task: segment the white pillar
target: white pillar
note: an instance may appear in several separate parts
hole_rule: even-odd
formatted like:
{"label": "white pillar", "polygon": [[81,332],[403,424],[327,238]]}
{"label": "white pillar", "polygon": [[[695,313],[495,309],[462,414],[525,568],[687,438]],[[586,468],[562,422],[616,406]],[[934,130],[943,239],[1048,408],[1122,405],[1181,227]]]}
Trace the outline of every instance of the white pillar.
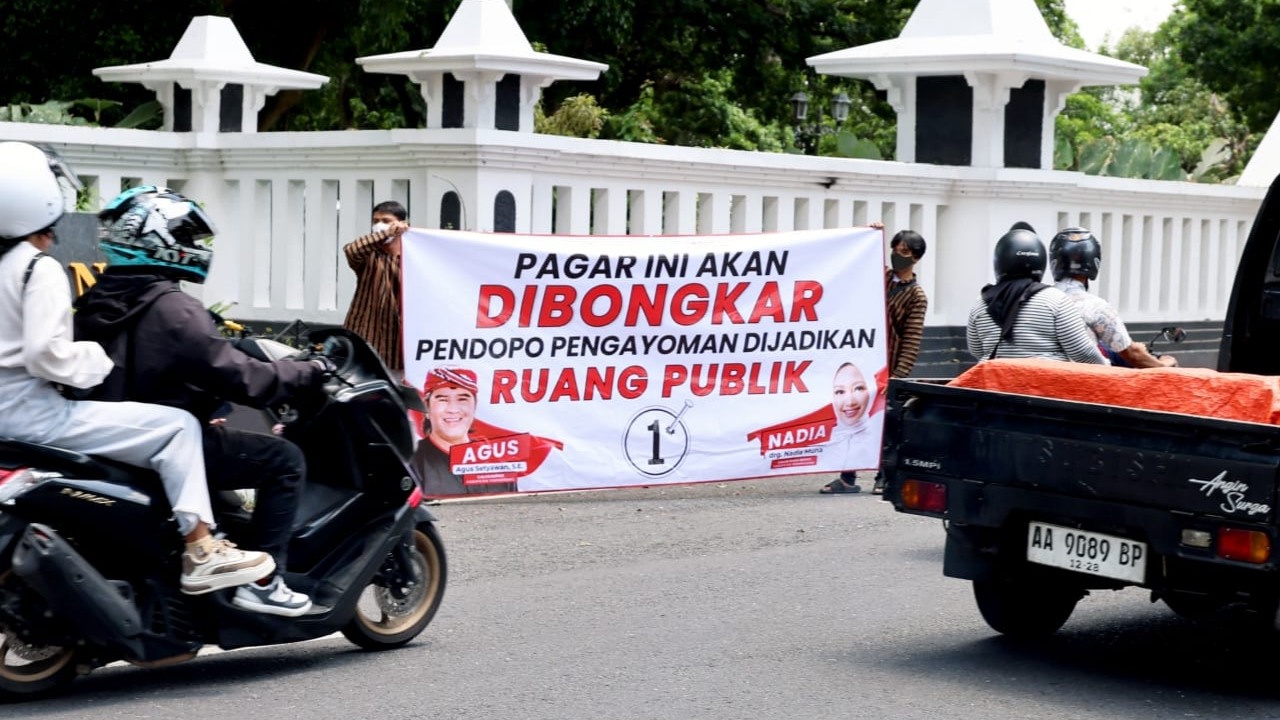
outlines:
{"label": "white pillar", "polygon": [[963,75],[973,91],[972,167],[1004,167],[1005,108],[1010,98],[1010,90],[1023,86],[1028,78],[1026,74],[967,72]]}
{"label": "white pillar", "polygon": [[1041,169],[1048,170],[1054,169],[1054,160],[1056,145],[1056,118],[1064,108],[1068,96],[1081,88],[1082,84],[1075,81],[1047,81],[1042,131]]}
{"label": "white pillar", "polygon": [[877,74],[869,78],[877,90],[886,92],[886,100],[893,108],[897,114],[896,137],[896,151],[895,160],[908,163],[915,162],[916,152],[916,130],[917,108],[916,76]]}

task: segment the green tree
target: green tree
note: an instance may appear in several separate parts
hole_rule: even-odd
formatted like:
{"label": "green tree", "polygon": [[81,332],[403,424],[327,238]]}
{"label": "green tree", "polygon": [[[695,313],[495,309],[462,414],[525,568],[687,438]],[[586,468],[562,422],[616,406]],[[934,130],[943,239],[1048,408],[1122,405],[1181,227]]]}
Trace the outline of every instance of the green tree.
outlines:
{"label": "green tree", "polygon": [[1274,58],[1280,47],[1280,4],[1272,0],[1183,0],[1168,22],[1178,57],[1187,67],[1190,74],[1223,99],[1228,106],[1234,109],[1251,132],[1261,134],[1269,128],[1280,109],[1280,97],[1275,90]]}
{"label": "green tree", "polygon": [[1147,67],[1149,72],[1136,87],[1095,87],[1071,96],[1057,123],[1058,146],[1054,166],[1104,174],[1126,174],[1141,177],[1219,181],[1240,173],[1254,145],[1254,139],[1227,102],[1193,75],[1176,48],[1179,23],[1184,19],[1173,17],[1153,33],[1134,28],[1125,32],[1112,48],[1103,46],[1100,52]]}
{"label": "green tree", "polygon": [[1147,66],[1150,72],[1139,84],[1139,97],[1127,96],[1133,127],[1131,134],[1177,154],[1183,167],[1197,179],[1221,180],[1239,173],[1256,145],[1256,139],[1224,96],[1213,91],[1194,75],[1177,50],[1177,36],[1184,17],[1174,16],[1153,33],[1134,30],[1123,36],[1116,49],[1116,57]]}
{"label": "green tree", "polygon": [[193,16],[212,14],[231,17],[254,57],[260,62],[329,75],[331,81],[319,92],[284,91],[269,100],[259,119],[262,129],[323,129],[412,126],[422,124],[421,98],[416,86],[405,77],[368,74],[355,65],[355,57],[425,47],[438,36],[458,0],[276,0],[256,3],[231,0],[121,0],[111,3],[85,3],[72,0],[0,0],[0,11],[6,19],[0,27],[0,45],[6,49],[8,71],[0,75],[0,97],[6,101],[39,104],[51,100],[101,98],[121,103],[102,112],[102,124],[112,124],[155,96],[152,92],[134,83],[106,84],[91,74],[94,67],[137,63],[167,58]]}

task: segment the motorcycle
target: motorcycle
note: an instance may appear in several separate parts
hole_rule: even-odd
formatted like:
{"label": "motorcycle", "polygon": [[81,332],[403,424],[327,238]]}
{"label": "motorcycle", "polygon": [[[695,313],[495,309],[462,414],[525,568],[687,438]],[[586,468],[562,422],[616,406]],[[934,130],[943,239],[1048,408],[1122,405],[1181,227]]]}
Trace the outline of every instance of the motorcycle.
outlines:
{"label": "motorcycle", "polygon": [[[154,472],[53,447],[0,438],[0,700],[19,700],[49,693],[98,667],[120,660],[140,666],[160,666],[191,660],[207,644],[227,649],[304,641],[338,632],[366,651],[403,647],[423,631],[439,609],[447,577],[446,554],[433,517],[422,504],[422,493],[408,467],[414,441],[406,410],[425,410],[415,391],[396,382],[375,352],[358,335],[336,328],[308,332],[305,351],[266,338],[241,338],[240,348],[264,360],[322,355],[332,363],[322,391],[263,410],[272,425],[305,452],[308,470],[283,575],[289,586],[312,596],[313,609],[294,619],[246,611],[231,605],[232,589],[194,596],[179,592],[182,543],[159,479]],[[233,540],[247,532],[249,512],[214,493],[219,530]]]}

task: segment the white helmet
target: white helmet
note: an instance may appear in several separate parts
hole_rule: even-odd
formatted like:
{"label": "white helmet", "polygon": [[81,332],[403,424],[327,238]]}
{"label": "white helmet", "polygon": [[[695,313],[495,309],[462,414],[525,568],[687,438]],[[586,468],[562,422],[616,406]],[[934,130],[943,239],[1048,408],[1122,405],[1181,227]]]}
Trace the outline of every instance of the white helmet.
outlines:
{"label": "white helmet", "polygon": [[51,226],[63,215],[65,206],[63,192],[58,177],[66,177],[75,189],[79,190],[79,182],[56,155],[24,142],[0,142],[0,241],[21,238]]}

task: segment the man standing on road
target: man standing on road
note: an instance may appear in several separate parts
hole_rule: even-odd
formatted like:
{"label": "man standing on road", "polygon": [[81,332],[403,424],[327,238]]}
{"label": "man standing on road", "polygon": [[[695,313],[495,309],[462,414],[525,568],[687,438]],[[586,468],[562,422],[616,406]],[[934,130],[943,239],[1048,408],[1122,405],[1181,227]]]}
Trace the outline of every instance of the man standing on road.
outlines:
{"label": "man standing on road", "polygon": [[357,274],[357,286],[343,326],[365,339],[381,357],[385,364],[399,376],[403,373],[401,318],[401,238],[408,226],[406,208],[397,201],[385,201],[375,206],[372,213],[371,231],[344,246],[343,250],[349,266]]}

